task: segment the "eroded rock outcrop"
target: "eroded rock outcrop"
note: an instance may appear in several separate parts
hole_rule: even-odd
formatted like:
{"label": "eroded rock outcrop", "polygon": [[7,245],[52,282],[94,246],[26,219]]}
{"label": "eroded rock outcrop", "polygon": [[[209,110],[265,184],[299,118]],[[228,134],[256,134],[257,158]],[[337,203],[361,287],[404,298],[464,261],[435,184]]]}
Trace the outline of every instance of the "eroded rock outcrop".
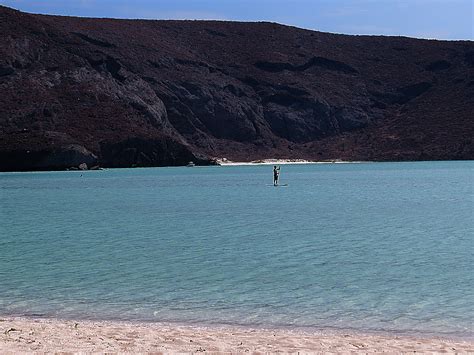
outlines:
{"label": "eroded rock outcrop", "polygon": [[44,170],[64,170],[72,167],[79,168],[83,163],[86,167],[97,165],[98,161],[98,157],[82,146],[76,144],[72,144],[52,149],[30,150],[18,150],[4,151],[0,152],[0,171],[13,171]]}

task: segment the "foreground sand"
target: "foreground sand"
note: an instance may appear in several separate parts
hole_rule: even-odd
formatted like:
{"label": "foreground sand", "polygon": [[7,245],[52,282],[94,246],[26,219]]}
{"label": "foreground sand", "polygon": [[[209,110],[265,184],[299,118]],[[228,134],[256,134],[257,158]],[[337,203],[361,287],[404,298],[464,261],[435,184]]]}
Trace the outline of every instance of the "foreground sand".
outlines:
{"label": "foreground sand", "polygon": [[103,321],[69,321],[49,319],[0,318],[0,354],[37,351],[42,352],[189,352],[274,352],[278,351],[287,352],[401,352],[474,352],[474,341],[459,341],[435,338],[419,338],[382,335],[367,335],[343,333],[337,334],[280,330],[266,330],[228,327],[224,328],[214,328],[167,325],[152,323],[115,322]]}

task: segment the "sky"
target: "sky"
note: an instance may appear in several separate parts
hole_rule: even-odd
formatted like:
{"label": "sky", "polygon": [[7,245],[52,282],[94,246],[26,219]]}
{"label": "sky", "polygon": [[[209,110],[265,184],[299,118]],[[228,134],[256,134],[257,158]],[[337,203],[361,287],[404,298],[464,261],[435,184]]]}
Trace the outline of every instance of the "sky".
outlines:
{"label": "sky", "polygon": [[474,0],[0,0],[0,4],[33,13],[94,17],[161,19],[202,19],[248,21],[271,21],[303,28],[327,32],[350,34],[389,35],[399,35],[412,37],[457,40],[474,40]]}

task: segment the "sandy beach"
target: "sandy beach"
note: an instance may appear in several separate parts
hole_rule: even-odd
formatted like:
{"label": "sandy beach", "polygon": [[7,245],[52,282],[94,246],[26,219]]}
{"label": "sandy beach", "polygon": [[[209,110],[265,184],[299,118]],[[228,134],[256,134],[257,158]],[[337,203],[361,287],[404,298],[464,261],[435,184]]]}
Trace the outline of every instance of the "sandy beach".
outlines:
{"label": "sandy beach", "polygon": [[345,332],[326,332],[258,329],[231,327],[207,327],[111,321],[81,321],[46,319],[36,319],[4,317],[0,319],[0,353],[32,352],[195,352],[331,352],[335,353],[360,352],[368,353],[391,352],[474,352],[474,342],[439,338],[398,336],[394,335],[360,334]]}
{"label": "sandy beach", "polygon": [[279,159],[273,158],[250,161],[245,162],[241,161],[232,161],[225,158],[215,158],[216,163],[221,166],[243,166],[266,165],[278,165],[311,164],[337,164],[360,163],[364,163],[359,161],[344,161],[339,159],[319,161],[315,161],[302,159]]}

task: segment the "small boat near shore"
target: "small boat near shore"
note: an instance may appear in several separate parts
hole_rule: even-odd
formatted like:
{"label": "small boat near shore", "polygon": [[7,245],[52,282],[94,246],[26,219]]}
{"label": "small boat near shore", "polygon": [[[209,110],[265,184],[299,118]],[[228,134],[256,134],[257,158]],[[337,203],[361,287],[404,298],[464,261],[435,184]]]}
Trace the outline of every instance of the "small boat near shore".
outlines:
{"label": "small boat near shore", "polygon": [[194,167],[195,165],[193,161],[191,161],[185,166],[188,167]]}

